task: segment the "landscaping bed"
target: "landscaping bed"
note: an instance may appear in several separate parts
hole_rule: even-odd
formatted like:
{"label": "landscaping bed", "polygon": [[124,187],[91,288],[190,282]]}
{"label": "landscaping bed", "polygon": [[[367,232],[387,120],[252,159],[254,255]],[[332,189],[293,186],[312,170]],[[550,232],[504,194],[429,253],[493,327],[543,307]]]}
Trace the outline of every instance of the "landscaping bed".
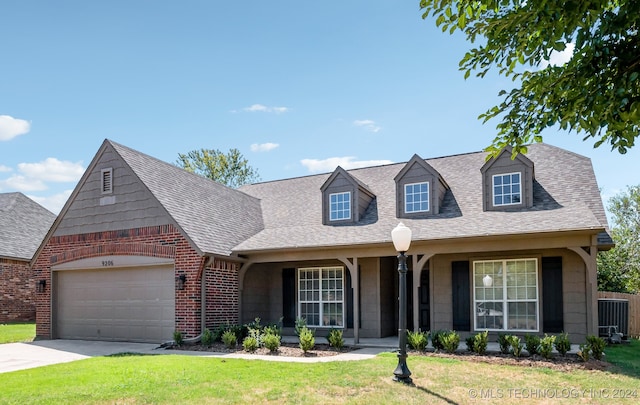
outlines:
{"label": "landscaping bed", "polygon": [[333,356],[354,350],[354,348],[346,346],[339,350],[332,347],[326,344],[317,344],[310,350],[305,353],[298,344],[290,343],[285,343],[281,344],[278,350],[273,352],[264,347],[259,348],[253,352],[247,352],[239,345],[234,348],[229,348],[222,343],[215,343],[210,346],[197,345],[189,345],[185,344],[178,346],[173,346],[168,349],[174,350],[203,351],[221,353],[240,353],[289,357],[322,357]]}

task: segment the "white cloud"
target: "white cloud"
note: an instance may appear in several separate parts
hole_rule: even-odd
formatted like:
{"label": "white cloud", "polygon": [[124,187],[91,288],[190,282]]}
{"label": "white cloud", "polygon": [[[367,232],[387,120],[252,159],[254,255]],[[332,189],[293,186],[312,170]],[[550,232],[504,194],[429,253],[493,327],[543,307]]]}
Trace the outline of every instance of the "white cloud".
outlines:
{"label": "white cloud", "polygon": [[8,115],[0,115],[0,141],[7,141],[12,139],[17,136],[28,133],[30,129],[30,122],[20,119],[14,118]]}
{"label": "white cloud", "polygon": [[355,120],[352,124],[358,127],[362,127],[367,131],[376,133],[380,131],[381,127],[376,124],[375,121],[371,120]]}
{"label": "white cloud", "polygon": [[24,192],[37,191],[45,190],[48,188],[42,180],[29,178],[21,175],[14,175],[5,180],[0,180],[0,189],[13,189]]}
{"label": "white cloud", "polygon": [[27,177],[44,181],[61,182],[74,182],[80,179],[85,170],[80,162],[61,161],[55,158],[48,158],[43,161],[36,163],[22,163],[18,164],[18,170]]}
{"label": "white cloud", "polygon": [[354,156],[347,156],[345,157],[334,157],[321,160],[315,159],[304,159],[300,161],[303,166],[313,173],[334,171],[337,166],[340,166],[344,169],[352,169],[373,166],[388,164],[393,163],[391,160],[364,160],[358,161]]}
{"label": "white cloud", "polygon": [[575,47],[575,43],[567,43],[565,49],[565,50],[559,52],[555,50],[551,52],[549,60],[543,60],[540,67],[545,68],[550,65],[555,66],[561,66],[565,64],[571,60]]}
{"label": "white cloud", "polygon": [[267,152],[279,147],[279,144],[275,143],[265,143],[259,144],[255,143],[250,146],[252,152]]}
{"label": "white cloud", "polygon": [[29,195],[29,199],[30,198],[46,208],[53,213],[57,215],[60,211],[68,199],[72,192],[72,190],[67,190],[60,193],[49,196],[42,197]]}
{"label": "white cloud", "polygon": [[290,110],[286,107],[271,107],[260,104],[254,104],[249,107],[244,108],[243,110],[249,112],[261,112],[274,113],[278,114],[287,112]]}
{"label": "white cloud", "polygon": [[13,169],[9,167],[2,165],[0,165],[0,173],[5,172],[11,172]]}

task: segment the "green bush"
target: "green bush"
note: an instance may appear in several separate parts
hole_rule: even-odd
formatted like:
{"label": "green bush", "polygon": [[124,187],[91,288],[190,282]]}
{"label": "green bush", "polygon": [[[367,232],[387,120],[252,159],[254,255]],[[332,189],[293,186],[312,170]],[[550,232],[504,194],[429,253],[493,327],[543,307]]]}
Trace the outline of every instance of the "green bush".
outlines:
{"label": "green bush", "polygon": [[271,333],[266,333],[263,337],[262,341],[263,341],[264,348],[265,347],[271,351],[269,352],[276,352],[279,348],[281,343],[281,339],[280,335]]}
{"label": "green bush", "polygon": [[563,357],[567,352],[571,350],[571,343],[570,341],[567,333],[564,332],[557,336],[555,343],[555,347],[559,354],[560,353]]}
{"label": "green bush", "polygon": [[234,331],[230,330],[228,330],[224,332],[222,336],[222,340],[224,344],[227,348],[232,348],[236,346],[237,342],[237,337]]}
{"label": "green bush", "polygon": [[428,331],[424,332],[419,330],[417,331],[407,331],[407,340],[410,347],[415,350],[421,351],[425,351],[427,347],[428,343],[428,339],[429,333]]}
{"label": "green bush", "polygon": [[466,347],[467,347],[467,351],[472,352],[473,352],[473,347],[474,339],[475,335],[471,335],[465,339]]}
{"label": "green bush", "polygon": [[508,341],[511,348],[511,353],[516,357],[520,357],[523,347],[521,340],[518,336],[514,335],[507,335],[506,338]]}
{"label": "green bush", "polygon": [[541,339],[540,340],[539,351],[542,356],[546,359],[547,359],[551,358],[552,354],[553,347],[557,336],[551,335],[544,334],[546,335]]}
{"label": "green bush", "polygon": [[201,339],[201,344],[208,347],[212,345],[214,341],[214,336],[212,332],[207,328],[205,328],[202,334]]}
{"label": "green bush", "polygon": [[587,344],[591,352],[591,355],[597,360],[601,360],[606,345],[606,341],[602,338],[592,335],[588,335],[586,338]]}
{"label": "green bush", "polygon": [[486,351],[488,344],[488,331],[486,330],[483,332],[478,333],[473,337],[472,346],[472,350],[473,352],[481,355],[486,353]]}
{"label": "green bush", "polygon": [[539,353],[540,337],[536,335],[531,335],[527,334],[526,336],[525,334],[525,343],[526,349],[530,356],[533,356]]}
{"label": "green bush", "polygon": [[588,362],[590,358],[590,352],[591,350],[588,344],[580,344],[579,347],[577,354],[580,359],[585,362]]}
{"label": "green bush", "polygon": [[184,342],[182,332],[177,329],[175,331],[174,329],[173,338],[174,342],[177,346],[181,346],[183,343]]}
{"label": "green bush", "polygon": [[295,332],[296,336],[300,336],[300,334],[303,328],[306,328],[307,326],[306,318],[302,317],[298,317],[300,318],[296,318],[295,323]]}
{"label": "green bush", "polygon": [[438,351],[439,350],[444,350],[444,347],[442,341],[442,336],[448,332],[449,331],[443,330],[437,330],[431,334],[432,345],[434,349],[434,350]]}
{"label": "green bush", "polygon": [[339,350],[343,348],[344,344],[343,331],[338,329],[331,329],[327,337],[327,339],[330,345],[331,346]]}
{"label": "green bush", "polygon": [[440,339],[442,343],[444,350],[448,353],[454,353],[458,349],[460,342],[460,338],[459,334],[455,331],[448,331],[442,335]]}
{"label": "green bush", "polygon": [[503,354],[508,354],[510,350],[510,345],[508,337],[509,335],[501,333],[498,334],[497,342],[499,343],[500,351]]}
{"label": "green bush", "polygon": [[[258,347],[258,342],[255,338],[251,336],[247,336],[243,341],[243,347],[245,351],[249,352],[253,352],[257,350],[259,346]],[[224,334],[223,337],[224,339]]]}
{"label": "green bush", "polygon": [[315,345],[315,340],[314,333],[309,329],[305,326],[300,330],[299,339],[299,345],[302,350],[306,355],[306,352],[313,349]]}

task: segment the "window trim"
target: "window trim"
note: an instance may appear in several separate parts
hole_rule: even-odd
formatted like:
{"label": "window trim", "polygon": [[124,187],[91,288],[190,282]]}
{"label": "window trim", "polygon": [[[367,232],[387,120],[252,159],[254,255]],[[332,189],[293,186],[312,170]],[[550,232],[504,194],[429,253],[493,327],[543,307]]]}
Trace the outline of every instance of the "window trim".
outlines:
{"label": "window trim", "polygon": [[[430,212],[430,181],[422,181],[424,182],[405,183],[404,186],[404,213],[409,215],[414,214],[425,213]],[[427,194],[426,199],[427,209],[424,210],[422,209],[411,211],[407,211],[407,187],[416,185],[420,185],[424,184],[427,186]],[[422,193],[417,193],[418,196]],[[411,194],[416,195],[415,192]],[[422,202],[422,200],[419,201]]]}
{"label": "window trim", "polygon": [[[113,192],[113,168],[106,168],[101,170],[101,194],[112,194]],[[107,181],[105,181],[108,176],[108,183],[107,185]]]}
{"label": "window trim", "polygon": [[[308,326],[320,328],[328,328],[345,329],[347,328],[346,307],[347,303],[346,296],[347,292],[346,289],[345,268],[342,266],[322,266],[318,267],[302,267],[297,269],[297,280],[296,284],[297,304],[297,317],[302,317],[302,305],[306,303],[317,303],[319,308],[318,316],[319,324],[315,324],[309,323],[309,319],[306,320]],[[322,285],[323,278],[322,275],[324,270],[338,271],[340,272],[341,282],[341,289],[335,289],[335,291],[341,291],[342,300],[323,300],[322,295],[323,290]],[[302,279],[301,274],[303,271],[307,272],[309,271],[318,272],[319,276],[318,280],[319,286],[318,291],[319,295],[318,300],[303,300],[301,292],[301,283]],[[342,305],[342,311],[341,316],[342,320],[341,325],[323,325],[323,305],[328,303],[336,303]]]}
{"label": "window trim", "polygon": [[[508,206],[523,205],[523,197],[522,199],[523,191],[522,185],[523,183],[523,172],[511,172],[509,173],[504,173],[496,174],[492,175],[491,186],[492,194],[492,198],[491,202],[493,207],[503,207]],[[516,174],[519,176],[519,183],[518,183],[520,190],[518,194],[520,201],[515,203],[514,202],[508,203],[504,203],[496,204],[496,195],[495,190],[496,186],[495,181],[496,177],[511,176]],[[510,196],[513,197],[514,193],[509,193]],[[502,194],[503,199],[506,194]],[[512,186],[515,183],[511,183]]]}
{"label": "window trim", "polygon": [[[329,196],[328,217],[331,222],[345,221],[349,221],[352,219],[353,211],[353,206],[352,195],[351,191],[347,191],[343,192],[330,193]],[[338,196],[341,195],[347,195],[347,199],[349,204],[348,212],[350,216],[343,218],[333,218],[332,201],[332,196]],[[336,212],[346,211],[344,210],[336,210]]]}
{"label": "window trim", "polygon": [[[540,304],[540,292],[541,284],[539,279],[540,275],[540,260],[536,257],[523,257],[521,258],[511,258],[488,260],[476,260],[472,262],[471,281],[471,288],[473,292],[473,323],[474,331],[484,330],[500,332],[506,331],[511,332],[529,333],[540,332],[540,319],[541,315]],[[519,299],[517,298],[509,299],[507,290],[509,286],[507,283],[508,279],[506,276],[508,271],[507,262],[526,262],[533,261],[535,265],[535,299]],[[481,263],[502,263],[502,268],[504,272],[502,290],[502,299],[498,300],[478,300],[476,295],[477,287],[484,288],[483,284],[476,286],[476,278],[477,264]],[[524,302],[535,304],[535,329],[513,329],[509,328],[509,303]],[[503,307],[502,316],[502,324],[502,329],[481,327],[478,326],[478,317],[477,312],[478,304],[485,302],[497,302],[502,303]]]}

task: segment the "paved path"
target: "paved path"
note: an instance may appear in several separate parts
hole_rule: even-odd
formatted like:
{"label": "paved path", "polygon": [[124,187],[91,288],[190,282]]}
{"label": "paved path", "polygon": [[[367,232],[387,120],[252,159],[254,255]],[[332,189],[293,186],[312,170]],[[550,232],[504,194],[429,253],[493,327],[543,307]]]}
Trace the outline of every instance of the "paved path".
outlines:
{"label": "paved path", "polygon": [[305,362],[320,362],[361,360],[374,357],[380,353],[389,350],[382,348],[363,348],[333,356],[309,357],[294,357],[259,355],[254,355],[242,353],[222,353],[195,351],[179,351],[158,349],[158,344],[72,340],[56,339],[58,340],[47,340],[25,343],[16,343],[0,344],[0,373],[32,368],[84,359],[91,357],[103,356],[121,353],[131,353],[177,355],[190,355],[204,357],[219,357],[249,359],[256,359],[272,361]]}

